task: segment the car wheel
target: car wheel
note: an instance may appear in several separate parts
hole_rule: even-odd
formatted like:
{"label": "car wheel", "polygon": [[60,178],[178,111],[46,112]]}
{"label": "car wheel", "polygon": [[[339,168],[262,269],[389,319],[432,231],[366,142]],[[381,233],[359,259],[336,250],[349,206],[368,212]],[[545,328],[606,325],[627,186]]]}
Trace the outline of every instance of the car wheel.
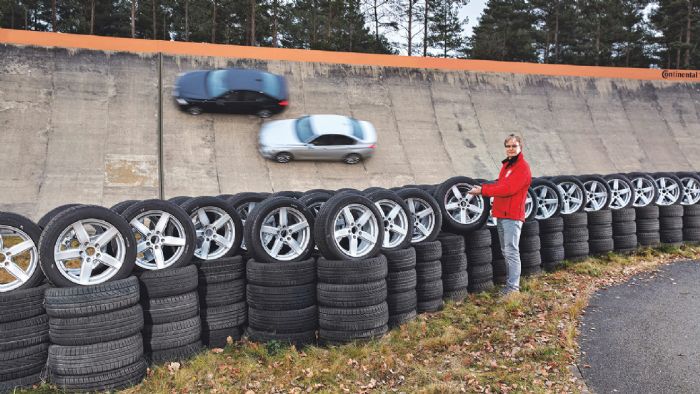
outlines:
{"label": "car wheel", "polygon": [[14,213],[0,213],[0,255],[2,259],[0,263],[0,272],[6,279],[0,282],[0,293],[21,289],[27,289],[37,286],[43,278],[43,274],[39,266],[39,253],[38,246],[41,233],[41,228],[25,217]]}
{"label": "car wheel", "polygon": [[187,109],[187,112],[191,114],[192,115],[199,115],[203,112],[201,108],[196,106],[192,106]]}
{"label": "car wheel", "polygon": [[350,154],[346,156],[345,156],[343,160],[346,164],[356,164],[360,162],[361,158],[358,154]]}
{"label": "car wheel", "polygon": [[272,116],[272,112],[269,110],[261,110],[256,114],[261,118],[267,118],[271,116]]}
{"label": "car wheel", "polygon": [[287,163],[291,161],[292,160],[292,156],[290,153],[286,152],[280,152],[275,156],[275,160],[280,163]]}

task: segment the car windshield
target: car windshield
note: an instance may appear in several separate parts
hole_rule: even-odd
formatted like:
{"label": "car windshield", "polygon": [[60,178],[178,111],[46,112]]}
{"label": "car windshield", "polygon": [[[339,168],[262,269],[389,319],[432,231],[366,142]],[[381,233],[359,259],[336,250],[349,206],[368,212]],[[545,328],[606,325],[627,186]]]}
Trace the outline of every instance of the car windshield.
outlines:
{"label": "car windshield", "polygon": [[296,130],[299,140],[307,144],[313,137],[314,139],[314,134],[311,128],[310,121],[310,116],[306,116],[301,118],[297,119],[296,124]]}
{"label": "car windshield", "polygon": [[350,118],[351,123],[353,128],[353,135],[358,139],[362,140],[364,137],[363,131],[361,126],[359,122],[355,119],[354,118]]}
{"label": "car windshield", "polygon": [[207,89],[210,97],[218,97],[220,96],[229,90],[225,82],[227,70],[215,70],[208,73],[207,78]]}

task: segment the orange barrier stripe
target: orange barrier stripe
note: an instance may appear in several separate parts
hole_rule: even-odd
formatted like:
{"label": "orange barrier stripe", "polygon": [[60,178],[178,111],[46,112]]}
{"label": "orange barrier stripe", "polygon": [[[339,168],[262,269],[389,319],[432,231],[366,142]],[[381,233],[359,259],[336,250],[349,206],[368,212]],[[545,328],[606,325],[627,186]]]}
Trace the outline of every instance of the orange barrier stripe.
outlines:
{"label": "orange barrier stripe", "polygon": [[700,72],[696,70],[670,70],[631,68],[560,65],[530,63],[434,58],[352,53],[279,48],[266,48],[232,45],[121,38],[7,29],[0,29],[0,43],[48,47],[80,48],[84,49],[144,53],[161,53],[173,55],[204,56],[309,62],[396,67],[505,73],[606,78],[700,82]]}

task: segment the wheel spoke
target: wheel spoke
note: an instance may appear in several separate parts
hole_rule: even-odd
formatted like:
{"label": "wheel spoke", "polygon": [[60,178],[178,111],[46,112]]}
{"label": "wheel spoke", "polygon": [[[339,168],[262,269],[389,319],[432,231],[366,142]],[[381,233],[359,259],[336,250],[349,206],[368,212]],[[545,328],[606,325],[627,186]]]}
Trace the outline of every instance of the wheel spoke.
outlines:
{"label": "wheel spoke", "polygon": [[288,232],[292,234],[294,234],[309,227],[308,223],[304,221],[288,227]]}
{"label": "wheel spoke", "polygon": [[459,208],[459,204],[458,202],[454,202],[445,205],[445,209],[449,211]]}
{"label": "wheel spoke", "polygon": [[570,197],[570,201],[575,203],[576,204],[581,204],[582,202],[583,201],[579,198],[572,197],[571,199]]}
{"label": "wheel spoke", "polygon": [[223,215],[212,224],[213,227],[217,230],[221,229],[231,218],[230,215],[226,214],[224,215]]}
{"label": "wheel spoke", "polygon": [[451,189],[452,193],[457,199],[461,199],[462,197],[462,195],[457,186],[458,185],[453,185]]}
{"label": "wheel spoke", "polygon": [[167,212],[163,212],[157,223],[155,227],[155,231],[161,233],[163,233],[170,219],[171,215]]}
{"label": "wheel spoke", "polygon": [[165,268],[165,261],[162,249],[158,248],[159,249],[154,249],[154,256],[156,264],[156,266],[159,270]]}
{"label": "wheel spoke", "polygon": [[208,257],[211,244],[211,241],[209,240],[204,240],[202,243],[200,250],[200,253],[202,258],[206,258]]}
{"label": "wheel spoke", "polygon": [[149,228],[139,221],[138,219],[134,218],[130,223],[130,225],[140,233],[144,235],[144,236],[149,234],[150,232]]}
{"label": "wheel spoke", "polygon": [[356,223],[360,226],[364,226],[370,218],[372,215],[372,211],[369,211],[369,210],[365,212],[357,219]]}
{"label": "wheel spoke", "polygon": [[278,256],[279,253],[284,243],[278,238],[276,238],[272,248],[270,252],[270,255],[274,257]]}
{"label": "wheel spoke", "polygon": [[288,223],[288,217],[287,208],[285,207],[281,207],[279,213],[279,222],[280,226],[286,226]]}
{"label": "wheel spoke", "polygon": [[434,212],[432,208],[430,207],[425,207],[427,208],[418,213],[416,213],[416,216],[419,218],[423,218],[433,213]]}
{"label": "wheel spoke", "polygon": [[376,240],[369,232],[364,231],[360,231],[358,235],[359,235],[359,237],[373,243],[377,241]]}
{"label": "wheel spoke", "polygon": [[401,206],[397,204],[398,205],[395,205],[387,215],[387,217],[388,219],[393,221],[398,213],[400,212],[401,208]]}
{"label": "wheel spoke", "polygon": [[349,244],[350,246],[350,254],[354,257],[357,253],[358,239],[354,237],[352,237]]}
{"label": "wheel spoke", "polygon": [[186,240],[185,238],[181,238],[169,236],[165,236],[163,241],[163,245],[170,246],[185,246],[186,244]]}
{"label": "wheel spoke", "polygon": [[266,225],[263,225],[261,228],[261,232],[267,234],[271,234],[276,235],[278,231],[279,230],[275,227]]}
{"label": "wheel spoke", "polygon": [[408,234],[407,233],[407,232],[404,228],[397,226],[396,226],[392,228],[392,231],[399,234],[404,235]]}
{"label": "wheel spoke", "polygon": [[138,243],[137,246],[137,253],[141,253],[144,251],[149,249],[150,247],[148,246],[146,241],[145,240],[143,241]]}
{"label": "wheel spoke", "polygon": [[421,223],[417,223],[416,226],[416,227],[423,235],[427,236],[429,233],[428,229]]}
{"label": "wheel spoke", "polygon": [[81,222],[77,222],[72,225],[76,237],[80,243],[85,244],[90,242],[90,238],[85,228]]}
{"label": "wheel spoke", "polygon": [[227,239],[222,236],[218,234],[214,234],[212,237],[212,240],[217,244],[222,247],[230,247],[231,244],[230,243]]}
{"label": "wheel spoke", "polygon": [[346,228],[341,229],[337,230],[334,232],[334,236],[336,240],[336,241],[349,236],[350,234],[350,229]]}
{"label": "wheel spoke", "polygon": [[201,208],[197,211],[197,215],[199,220],[202,225],[203,226],[207,226],[211,223],[210,222],[205,210],[202,208]]}
{"label": "wheel spoke", "polygon": [[0,250],[3,250],[4,244],[3,236],[0,233]]}
{"label": "wheel spoke", "polygon": [[25,283],[28,279],[29,281],[29,276],[24,270],[14,263],[13,262],[9,262],[5,267],[8,273],[9,273],[20,281]]}
{"label": "wheel spoke", "polygon": [[413,199],[409,199],[407,200],[406,201],[408,206],[411,213],[415,214],[415,203]]}
{"label": "wheel spoke", "polygon": [[95,240],[95,244],[100,246],[100,247],[105,245],[109,243],[118,233],[118,230],[114,227],[110,227]]}
{"label": "wheel spoke", "polygon": [[81,265],[80,272],[79,282],[82,284],[87,284],[89,283],[92,272],[93,267],[91,262],[83,261]]}
{"label": "wheel spoke", "polygon": [[9,248],[6,250],[6,254],[10,254],[14,256],[15,256],[34,247],[34,245],[33,241],[29,240],[20,243],[14,246]]}
{"label": "wheel spoke", "polygon": [[117,269],[121,267],[122,263],[122,262],[111,256],[106,254],[102,254],[102,255],[98,260],[102,263],[110,267],[115,268]]}
{"label": "wheel spoke", "polygon": [[303,251],[301,247],[298,242],[294,239],[291,239],[286,242],[294,252],[298,255],[302,253]]}
{"label": "wheel spoke", "polygon": [[66,250],[54,253],[54,259],[57,261],[61,261],[75,259],[80,258],[80,249],[68,249]]}
{"label": "wheel spoke", "polygon": [[348,207],[345,207],[343,210],[343,215],[345,219],[346,224],[349,225],[354,222],[354,218],[352,214],[352,213]]}

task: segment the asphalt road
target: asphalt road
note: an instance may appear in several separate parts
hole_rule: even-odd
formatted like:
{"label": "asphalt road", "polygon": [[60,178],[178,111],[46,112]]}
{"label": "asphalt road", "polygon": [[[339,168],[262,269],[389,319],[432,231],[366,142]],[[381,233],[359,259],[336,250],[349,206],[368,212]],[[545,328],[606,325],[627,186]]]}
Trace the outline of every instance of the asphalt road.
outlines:
{"label": "asphalt road", "polygon": [[644,274],[634,277],[626,283],[599,291],[594,295],[582,320],[580,343],[582,354],[579,364],[579,368],[589,389],[596,393],[700,393],[700,285],[700,261],[686,261],[662,267],[658,272]]}

